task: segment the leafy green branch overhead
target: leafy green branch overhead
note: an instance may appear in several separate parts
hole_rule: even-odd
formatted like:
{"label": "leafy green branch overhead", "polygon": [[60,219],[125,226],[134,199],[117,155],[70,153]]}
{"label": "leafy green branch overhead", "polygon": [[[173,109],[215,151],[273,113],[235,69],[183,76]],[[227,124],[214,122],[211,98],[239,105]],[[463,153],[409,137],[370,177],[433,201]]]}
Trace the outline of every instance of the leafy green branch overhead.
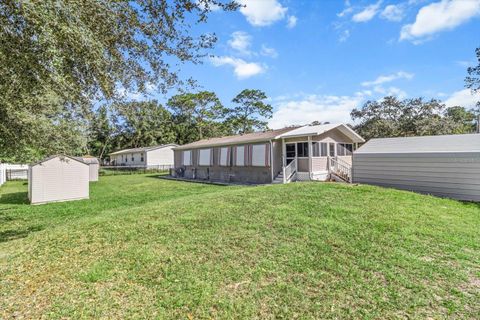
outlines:
{"label": "leafy green branch overhead", "polygon": [[[175,66],[185,62],[199,63],[216,41],[215,34],[193,35],[192,25],[206,22],[209,13],[213,7],[229,11],[237,9],[239,5],[232,1],[204,0],[195,1],[189,0],[145,0],[129,1],[65,0],[21,1],[8,0],[0,2],[0,117],[0,159],[28,160],[35,157],[38,151],[28,149],[44,148],[51,152],[59,152],[63,149],[53,145],[47,138],[52,130],[60,130],[55,124],[67,110],[67,114],[89,114],[94,101],[118,99],[118,87],[143,93],[148,83],[163,92],[174,86],[182,83]],[[73,138],[75,134],[65,134]]]}

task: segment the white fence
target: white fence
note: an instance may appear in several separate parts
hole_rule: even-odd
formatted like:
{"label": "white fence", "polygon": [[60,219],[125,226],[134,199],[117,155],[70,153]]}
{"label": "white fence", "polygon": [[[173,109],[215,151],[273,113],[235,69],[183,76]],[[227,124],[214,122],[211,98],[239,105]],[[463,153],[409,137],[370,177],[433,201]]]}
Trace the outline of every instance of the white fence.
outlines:
{"label": "white fence", "polygon": [[6,180],[6,164],[4,164],[0,163],[0,186],[4,184]]}
{"label": "white fence", "polygon": [[5,164],[6,168],[6,180],[27,180],[28,178],[28,165],[26,164]]}

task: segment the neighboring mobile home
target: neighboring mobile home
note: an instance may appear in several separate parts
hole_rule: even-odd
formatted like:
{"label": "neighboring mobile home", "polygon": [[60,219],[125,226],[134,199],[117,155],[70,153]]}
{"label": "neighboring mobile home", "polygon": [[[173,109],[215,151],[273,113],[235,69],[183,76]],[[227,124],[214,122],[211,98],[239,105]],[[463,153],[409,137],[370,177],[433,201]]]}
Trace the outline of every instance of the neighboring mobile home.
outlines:
{"label": "neighboring mobile home", "polygon": [[176,144],[168,144],[164,145],[138,148],[120,150],[109,154],[111,164],[117,166],[126,166],[144,168],[157,168],[173,166],[174,160],[173,148],[179,146]]}
{"label": "neighboring mobile home", "polygon": [[28,198],[32,204],[41,204],[51,202],[67,201],[85,199],[89,199],[89,165],[85,163],[77,158],[61,155],[56,155],[30,165],[28,173]]}
{"label": "neighboring mobile home", "polygon": [[480,201],[480,134],[464,134],[460,135],[429,136],[398,138],[372,139],[353,153],[353,182],[363,183],[396,188],[464,200]]}
{"label": "neighboring mobile home", "polygon": [[342,124],[327,124],[312,126],[294,127],[254,133],[202,140],[174,148],[175,156],[175,176],[184,178],[241,183],[270,183],[274,182],[283,183],[298,180],[328,180],[333,173],[348,181],[352,152],[358,143],[364,142],[363,138],[346,125]]}

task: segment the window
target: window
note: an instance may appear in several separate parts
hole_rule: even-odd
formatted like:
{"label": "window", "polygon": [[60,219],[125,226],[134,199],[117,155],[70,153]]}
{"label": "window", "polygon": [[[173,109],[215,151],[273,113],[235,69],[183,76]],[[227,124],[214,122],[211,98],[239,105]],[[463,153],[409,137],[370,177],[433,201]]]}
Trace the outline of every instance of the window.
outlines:
{"label": "window", "polygon": [[199,152],[199,165],[202,166],[210,166],[211,164],[211,149],[201,149]]}
{"label": "window", "polygon": [[235,165],[238,166],[245,166],[245,159],[247,158],[246,155],[247,148],[244,147],[246,146],[238,146],[236,147],[235,148]]}
{"label": "window", "polygon": [[335,143],[329,143],[329,155],[332,157],[336,156],[335,155]]}
{"label": "window", "polygon": [[295,148],[295,144],[286,144],[286,157],[289,158],[295,158],[296,154]]}
{"label": "window", "polygon": [[270,164],[270,160],[269,149],[267,144],[259,144],[257,145],[253,145],[252,148],[252,166],[262,166],[260,167],[269,166]]}
{"label": "window", "polygon": [[192,164],[191,153],[192,153],[191,150],[187,150],[189,151],[183,151],[183,165],[186,166],[190,166]]}
{"label": "window", "polygon": [[[127,164],[128,160],[128,155],[125,155],[125,161]],[[122,157],[123,157],[123,156],[122,155]]]}
{"label": "window", "polygon": [[339,143],[337,145],[337,156],[348,156],[352,155],[353,148],[353,144]]}
{"label": "window", "polygon": [[297,143],[297,156],[300,157],[307,157],[309,156],[308,147],[308,143],[306,142],[302,142],[304,143]]}
{"label": "window", "polygon": [[139,161],[144,162],[144,153],[141,153],[141,160]]}
{"label": "window", "polygon": [[131,161],[134,162],[134,154],[131,154]]}
{"label": "window", "polygon": [[228,147],[223,147],[221,148],[220,149],[220,158],[219,165],[222,166],[229,166],[230,164],[230,148]]}
{"label": "window", "polygon": [[327,143],[314,142],[312,143],[313,153],[313,157],[326,157],[327,155]]}

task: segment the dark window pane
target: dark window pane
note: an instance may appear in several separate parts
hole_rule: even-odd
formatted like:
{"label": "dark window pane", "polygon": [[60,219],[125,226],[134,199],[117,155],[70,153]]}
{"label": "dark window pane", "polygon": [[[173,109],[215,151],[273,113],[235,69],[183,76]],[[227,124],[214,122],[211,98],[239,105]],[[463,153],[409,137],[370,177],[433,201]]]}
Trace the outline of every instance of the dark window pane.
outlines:
{"label": "dark window pane", "polygon": [[346,151],[346,155],[352,155],[353,149],[353,144],[346,144],[345,147]]}
{"label": "dark window pane", "polygon": [[287,158],[294,158],[295,156],[295,144],[287,144],[286,147],[286,154]]}
{"label": "dark window pane", "polygon": [[316,142],[313,142],[312,145],[312,156],[315,157],[319,157],[320,155],[320,143]]}
{"label": "dark window pane", "polygon": [[327,143],[321,143],[321,155],[322,157],[326,157],[328,155],[327,152]]}
{"label": "dark window pane", "polygon": [[329,155],[332,157],[336,156],[335,155],[335,145],[334,143],[330,143],[329,146]]}
{"label": "dark window pane", "polygon": [[298,157],[308,157],[308,143],[297,143],[297,147]]}

